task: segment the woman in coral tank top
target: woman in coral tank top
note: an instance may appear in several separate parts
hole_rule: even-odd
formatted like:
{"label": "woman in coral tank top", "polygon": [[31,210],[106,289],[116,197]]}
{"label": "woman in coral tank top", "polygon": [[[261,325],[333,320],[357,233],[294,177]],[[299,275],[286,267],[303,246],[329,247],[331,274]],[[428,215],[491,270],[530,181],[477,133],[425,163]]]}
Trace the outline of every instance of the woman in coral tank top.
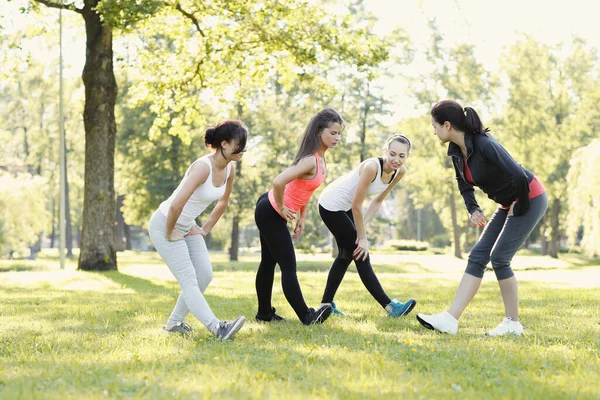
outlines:
{"label": "woman in coral tank top", "polygon": [[306,211],[306,206],[315,190],[324,182],[326,175],[326,167],[324,155],[327,150],[337,146],[344,123],[342,116],[335,109],[327,108],[316,114],[309,123],[304,133],[301,144],[292,164],[274,179],[272,189],[258,198],[255,211],[255,220],[260,233],[261,253],[261,260],[256,278],[256,287],[259,307],[256,319],[263,322],[279,321],[284,319],[276,314],[271,302],[275,265],[279,264],[281,271],[283,293],[303,324],[308,325],[323,323],[332,312],[331,305],[323,305],[316,310],[307,307],[301,291],[296,272],[296,259],[292,239],[286,223],[295,221],[294,238],[299,238],[304,229]]}

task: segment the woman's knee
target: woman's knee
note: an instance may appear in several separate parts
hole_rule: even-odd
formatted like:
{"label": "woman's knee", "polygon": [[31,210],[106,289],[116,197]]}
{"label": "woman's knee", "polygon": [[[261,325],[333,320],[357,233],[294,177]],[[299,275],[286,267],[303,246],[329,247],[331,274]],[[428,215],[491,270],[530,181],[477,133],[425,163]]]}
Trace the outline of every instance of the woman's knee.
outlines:
{"label": "woman's knee", "polygon": [[200,274],[197,275],[198,284],[201,291],[204,292],[212,280],[213,278],[213,273],[212,268],[211,270],[205,271]]}
{"label": "woman's knee", "polygon": [[352,259],[353,250],[352,250],[348,248],[339,248],[337,258],[338,258],[345,261],[349,260],[353,260]]}
{"label": "woman's knee", "polygon": [[465,272],[466,273],[477,278],[483,278],[485,271],[487,262],[486,264],[482,264],[469,258]]}
{"label": "woman's knee", "polygon": [[493,269],[495,273],[498,280],[506,279],[514,276],[511,266],[511,257],[508,256],[499,251],[493,251],[490,257]]}

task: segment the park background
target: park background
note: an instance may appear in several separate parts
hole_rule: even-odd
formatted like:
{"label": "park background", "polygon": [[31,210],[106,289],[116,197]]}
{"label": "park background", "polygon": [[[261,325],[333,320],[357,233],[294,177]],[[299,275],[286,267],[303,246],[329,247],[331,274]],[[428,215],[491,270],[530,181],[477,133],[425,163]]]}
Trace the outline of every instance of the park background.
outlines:
{"label": "park background", "polygon": [[[0,310],[0,396],[9,398],[96,397],[273,397],[282,391],[313,397],[458,396],[573,398],[597,397],[599,331],[600,181],[600,37],[595,30],[597,7],[585,1],[342,1],[235,1],[3,0],[0,4]],[[204,129],[225,118],[242,119],[250,129],[248,151],[240,164],[228,209],[207,239],[216,273],[207,297],[219,317],[254,316],[253,277],[258,264],[258,234],[253,219],[254,203],[292,159],[304,128],[316,111],[329,106],[338,109],[347,121],[340,146],[327,153],[328,183],[367,158],[379,155],[385,139],[396,132],[408,136],[414,144],[405,177],[387,199],[368,231],[374,266],[391,297],[418,299],[417,311],[438,312],[450,302],[468,253],[481,231],[470,224],[445,149],[433,134],[428,110],[445,97],[473,107],[516,160],[539,177],[549,193],[549,210],[515,260],[527,339],[485,340],[479,334],[496,325],[502,314],[500,297],[492,277],[487,278],[455,340],[422,331],[413,318],[388,322],[351,269],[337,298],[351,317],[307,330],[295,322],[286,327],[265,327],[249,321],[235,343],[224,346],[208,339],[197,322],[192,338],[165,338],[157,333],[177,294],[177,285],[154,251],[146,233],[151,213],[172,193],[191,162],[208,151],[203,144]],[[316,211],[317,192],[310,204],[306,231],[297,243],[300,281],[309,303],[318,305],[335,248]],[[59,269],[60,139],[59,37],[62,28],[63,85],[67,268]],[[275,281],[276,305],[287,318],[294,318]],[[475,196],[489,218],[496,205],[478,190]]]}

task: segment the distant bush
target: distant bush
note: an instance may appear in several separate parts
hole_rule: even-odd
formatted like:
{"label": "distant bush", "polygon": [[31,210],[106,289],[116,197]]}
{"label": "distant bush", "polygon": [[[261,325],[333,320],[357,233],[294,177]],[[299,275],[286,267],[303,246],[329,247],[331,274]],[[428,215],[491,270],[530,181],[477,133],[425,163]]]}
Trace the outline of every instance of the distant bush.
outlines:
{"label": "distant bush", "polygon": [[584,253],[583,249],[579,246],[574,246],[572,247],[560,247],[558,250],[559,253],[564,254],[568,253],[573,254],[582,254]]}
{"label": "distant bush", "polygon": [[423,251],[428,250],[429,246],[428,242],[417,241],[413,240],[391,240],[385,242],[385,248],[391,249],[397,251]]}
{"label": "distant bush", "polygon": [[429,243],[431,247],[438,248],[442,248],[446,247],[451,246],[450,234],[448,233],[443,233],[435,235],[429,239]]}

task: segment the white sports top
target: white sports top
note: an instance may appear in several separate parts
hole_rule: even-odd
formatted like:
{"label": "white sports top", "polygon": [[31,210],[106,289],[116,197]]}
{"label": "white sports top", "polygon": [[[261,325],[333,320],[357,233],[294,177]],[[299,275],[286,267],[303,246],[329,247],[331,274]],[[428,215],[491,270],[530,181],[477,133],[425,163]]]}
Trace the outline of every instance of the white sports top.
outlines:
{"label": "white sports top", "polygon": [[[352,204],[358,183],[361,169],[367,162],[372,162],[376,163],[378,169],[376,179],[370,183],[367,193],[367,196],[378,194],[384,191],[389,185],[389,183],[386,184],[381,181],[382,169],[379,158],[369,158],[361,163],[353,170],[345,174],[328,185],[321,194],[319,200],[319,204],[328,211],[336,212],[337,211],[348,211],[352,208]],[[391,183],[396,175],[396,171],[390,181]]]}
{"label": "white sports top", "polygon": [[181,213],[176,223],[175,227],[185,233],[189,231],[193,226],[196,218],[204,212],[204,211],[212,202],[217,200],[224,195],[226,187],[226,183],[229,177],[231,169],[231,162],[226,166],[226,176],[225,183],[218,187],[213,186],[212,173],[213,175],[212,165],[208,155],[199,158],[190,165],[182,180],[178,186],[168,199],[161,203],[159,209],[163,215],[167,216],[172,202],[188,179],[191,168],[198,162],[203,162],[209,166],[209,174],[205,182],[198,187],[193,193],[183,208]]}

